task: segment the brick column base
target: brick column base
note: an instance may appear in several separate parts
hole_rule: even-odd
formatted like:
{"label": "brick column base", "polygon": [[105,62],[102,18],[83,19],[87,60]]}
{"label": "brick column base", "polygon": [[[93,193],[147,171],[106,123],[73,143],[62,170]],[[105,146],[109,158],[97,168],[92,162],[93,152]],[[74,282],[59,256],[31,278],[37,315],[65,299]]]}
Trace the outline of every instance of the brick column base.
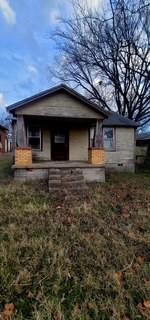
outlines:
{"label": "brick column base", "polygon": [[15,165],[31,165],[32,163],[32,149],[28,147],[18,147],[17,149],[16,147],[15,154]]}
{"label": "brick column base", "polygon": [[88,159],[89,163],[96,165],[104,165],[106,161],[106,155],[104,149],[94,148],[90,148],[88,151]]}

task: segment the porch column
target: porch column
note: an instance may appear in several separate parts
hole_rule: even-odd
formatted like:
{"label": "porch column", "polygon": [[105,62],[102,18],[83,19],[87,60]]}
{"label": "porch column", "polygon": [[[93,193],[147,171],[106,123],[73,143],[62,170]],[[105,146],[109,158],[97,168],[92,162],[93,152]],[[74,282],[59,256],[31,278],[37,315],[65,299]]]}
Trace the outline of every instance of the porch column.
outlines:
{"label": "porch column", "polygon": [[95,133],[94,142],[94,146],[95,148],[99,148],[102,149],[103,147],[103,135],[102,126],[102,122],[101,120],[97,120],[96,123]]}
{"label": "porch column", "polygon": [[104,166],[105,164],[106,157],[105,156],[105,151],[103,149],[103,137],[102,124],[102,120],[97,120],[96,122],[96,126],[94,136],[94,145],[93,147],[89,149],[89,162],[94,165],[99,165]]}
{"label": "porch column", "polygon": [[16,140],[17,147],[25,147],[27,146],[26,135],[25,128],[24,117],[22,115],[18,115],[20,116],[17,116],[17,125]]}
{"label": "porch column", "polygon": [[20,116],[17,116],[17,120],[16,137],[16,142],[15,159],[15,165],[20,167],[21,166],[30,166],[32,163],[32,149],[29,147],[27,147],[26,131],[25,128],[24,118],[22,115],[18,115]]}

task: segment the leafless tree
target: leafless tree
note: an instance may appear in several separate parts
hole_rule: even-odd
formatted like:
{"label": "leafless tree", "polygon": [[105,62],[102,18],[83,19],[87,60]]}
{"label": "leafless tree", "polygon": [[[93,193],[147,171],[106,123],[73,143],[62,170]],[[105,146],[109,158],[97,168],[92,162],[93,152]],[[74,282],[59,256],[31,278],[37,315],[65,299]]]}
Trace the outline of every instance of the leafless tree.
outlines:
{"label": "leafless tree", "polygon": [[76,87],[82,89],[91,100],[95,101],[107,110],[115,109],[120,114],[141,123],[141,125],[145,125],[150,119],[150,0],[108,0],[103,10],[90,10],[87,5],[81,5],[81,1],[75,1],[73,8],[73,15],[71,19],[63,19],[54,34],[53,38],[56,42],[56,47],[58,51],[56,58],[57,67],[54,74],[59,80],[67,82]]}

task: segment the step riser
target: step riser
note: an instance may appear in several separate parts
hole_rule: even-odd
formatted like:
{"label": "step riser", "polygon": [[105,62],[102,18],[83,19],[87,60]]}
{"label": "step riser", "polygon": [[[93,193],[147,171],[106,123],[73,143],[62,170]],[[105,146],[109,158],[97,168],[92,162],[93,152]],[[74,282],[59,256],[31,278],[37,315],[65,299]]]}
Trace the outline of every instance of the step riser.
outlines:
{"label": "step riser", "polygon": [[78,169],[61,169],[55,168],[57,169],[50,169],[49,172],[49,177],[48,181],[49,191],[52,192],[61,192],[69,190],[72,191],[76,191],[87,190],[87,186],[86,186],[83,175],[82,170]]}

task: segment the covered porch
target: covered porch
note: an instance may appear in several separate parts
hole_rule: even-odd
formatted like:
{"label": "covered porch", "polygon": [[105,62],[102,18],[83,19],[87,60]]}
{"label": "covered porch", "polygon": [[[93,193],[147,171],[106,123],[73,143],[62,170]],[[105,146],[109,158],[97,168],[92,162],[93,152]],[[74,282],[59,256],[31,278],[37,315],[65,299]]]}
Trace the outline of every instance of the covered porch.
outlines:
{"label": "covered porch", "polygon": [[60,166],[60,164],[70,167],[79,165],[82,166],[88,166],[93,165],[104,166],[105,162],[105,153],[103,149],[102,119],[86,118],[88,119],[76,118],[66,118],[62,117],[58,118],[54,117],[28,116],[19,115],[17,118],[14,128],[16,138],[14,143],[15,159],[14,167],[21,166],[28,166],[36,168],[39,166]]}
{"label": "covered porch", "polygon": [[[66,174],[71,181],[72,178],[75,182],[76,176],[80,171],[80,177],[82,176],[85,182],[105,182],[105,153],[103,149],[102,134],[102,119],[62,118],[34,116],[21,116],[23,115],[17,117],[17,121],[15,124],[16,135],[15,148],[15,161],[12,167],[14,171],[14,176],[16,180],[24,181],[33,180],[45,180],[49,179],[50,172],[54,169],[54,181],[57,182],[57,170],[59,173],[59,178],[63,181]],[[63,172],[63,177],[60,172]]]}

